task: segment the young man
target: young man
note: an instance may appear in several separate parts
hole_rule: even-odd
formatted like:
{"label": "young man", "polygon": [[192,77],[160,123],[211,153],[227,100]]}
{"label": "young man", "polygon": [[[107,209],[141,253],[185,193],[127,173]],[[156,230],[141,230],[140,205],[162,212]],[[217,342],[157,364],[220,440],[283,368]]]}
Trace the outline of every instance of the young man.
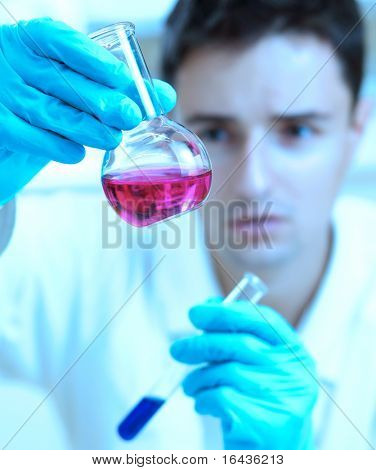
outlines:
{"label": "young man", "polygon": [[[244,271],[253,271],[263,279],[271,290],[265,301],[296,327],[316,360],[321,384],[321,395],[316,411],[316,446],[327,448],[354,448],[375,445],[375,401],[376,381],[371,378],[376,356],[372,338],[375,333],[376,312],[375,283],[375,246],[373,239],[375,208],[356,200],[339,202],[333,215],[333,206],[365,122],[365,106],[359,99],[359,89],[362,81],[364,52],[363,34],[356,2],[316,1],[247,1],[205,2],[180,0],[169,18],[163,60],[165,78],[176,87],[179,98],[175,116],[202,138],[212,159],[214,179],[212,199],[223,202],[224,219],[219,219],[220,211],[205,211],[204,218],[207,240],[218,239],[220,231],[228,241],[238,237],[247,243],[241,250],[226,244],[222,250],[211,250],[218,279],[225,292]],[[187,379],[187,388],[198,400],[199,392],[211,385],[204,375]],[[242,210],[235,215],[228,210],[233,201],[242,204]],[[180,352],[174,356],[188,363],[191,353]],[[216,378],[226,384],[226,378]]]}
{"label": "young man", "polygon": [[[308,101],[292,103],[294,116],[269,132],[237,174],[234,160],[248,153],[274,120],[296,97],[297,82],[291,90],[292,78],[306,84],[319,60],[332,54],[333,44],[317,30],[326,14],[336,24],[338,5],[322,6],[316,11],[293,4],[302,15],[291,14],[297,25],[316,17],[317,25],[312,36],[305,29],[296,33],[292,22],[286,30],[260,29],[260,36],[239,44],[230,40],[215,42],[192,34],[195,25],[206,34],[206,21],[218,32],[241,32],[238,19],[246,19],[247,30],[256,32],[256,25],[281,24],[290,6],[248,1],[239,11],[238,2],[180,2],[170,20],[170,31],[181,25],[184,29],[173,40],[194,38],[195,46],[185,54],[169,52],[171,74],[181,94],[179,117],[203,136],[212,156],[215,182],[212,197],[222,203],[239,199],[248,212],[221,226],[208,219],[206,231],[245,232],[250,243],[239,251],[225,247],[218,253],[209,252],[201,241],[194,251],[189,247],[189,217],[177,222],[182,238],[177,249],[159,246],[151,250],[139,244],[130,248],[129,233],[122,240],[129,248],[103,249],[99,197],[53,194],[47,201],[37,195],[20,200],[20,216],[13,241],[1,260],[0,279],[3,319],[0,331],[3,375],[36,385],[50,393],[48,403],[55,405],[72,448],[184,448],[197,449],[224,445],[229,448],[307,448],[313,444],[310,419],[317,389],[312,363],[296,332],[273,310],[265,306],[200,304],[206,297],[225,294],[246,270],[253,270],[263,278],[271,291],[264,301],[296,326],[317,360],[322,393],[316,415],[314,446],[338,448],[366,448],[373,439],[374,393],[373,375],[372,316],[370,312],[371,279],[368,271],[373,255],[363,230],[354,230],[365,213],[372,227],[368,208],[357,204],[358,212],[351,211],[352,225],[341,228],[347,221],[341,210],[333,225],[332,243],[329,247],[330,206],[349,156],[344,153],[360,127],[356,120],[350,122],[350,88],[340,72],[339,57],[332,57],[331,68]],[[195,398],[197,412],[220,418],[222,436],[217,421],[202,421],[194,412],[190,401],[178,392],[133,442],[122,443],[115,430],[125,413],[148,391],[164,369],[170,340],[193,331],[185,315],[191,306],[191,321],[205,333],[173,344],[172,355],[183,362],[206,365],[195,370],[185,381],[185,391]],[[254,207],[263,214],[269,201],[273,206],[264,223],[273,246],[271,250],[259,235]],[[356,283],[350,270],[354,264],[348,257],[354,242],[368,251],[357,258]],[[10,442],[15,447],[20,436],[33,433],[33,421],[42,405]],[[340,11],[350,22],[358,18],[354,3],[348,2]],[[331,187],[320,196],[312,195],[308,182],[316,187],[322,182]],[[329,86],[329,81],[337,84],[320,100],[321,89]],[[359,401],[353,384],[364,383]],[[14,259],[24,259],[22,270],[14,269]],[[233,171],[235,176],[219,191]],[[345,291],[339,297],[337,281]],[[50,222],[59,206],[59,217]],[[37,209],[39,225],[34,224]],[[350,367],[346,375],[341,367]],[[305,219],[306,208],[312,212]]]}

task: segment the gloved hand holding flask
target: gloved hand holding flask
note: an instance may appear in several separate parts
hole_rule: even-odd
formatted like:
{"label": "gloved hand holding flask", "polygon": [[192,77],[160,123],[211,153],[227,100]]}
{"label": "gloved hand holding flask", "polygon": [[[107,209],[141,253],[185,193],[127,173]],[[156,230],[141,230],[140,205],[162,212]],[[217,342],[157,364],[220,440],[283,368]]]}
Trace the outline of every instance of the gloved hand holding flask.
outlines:
{"label": "gloved hand holding flask", "polygon": [[[0,26],[0,205],[10,199],[51,160],[63,163],[78,163],[85,155],[84,146],[108,150],[115,148],[122,140],[122,130],[132,129],[142,121],[142,111],[130,96],[131,78],[125,64],[85,35],[60,22],[45,18],[28,21],[21,21],[16,24]],[[154,87],[164,111],[168,112],[175,105],[176,95],[172,87],[163,81],[155,80]]]}

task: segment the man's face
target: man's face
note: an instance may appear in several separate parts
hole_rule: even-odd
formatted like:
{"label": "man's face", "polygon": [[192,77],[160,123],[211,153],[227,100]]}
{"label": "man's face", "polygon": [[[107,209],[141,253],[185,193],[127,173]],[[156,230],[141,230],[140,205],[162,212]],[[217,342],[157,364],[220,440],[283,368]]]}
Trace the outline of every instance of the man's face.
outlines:
{"label": "man's face", "polygon": [[[227,249],[231,256],[256,265],[271,265],[288,259],[311,246],[314,240],[328,236],[332,205],[353,151],[357,133],[353,120],[351,92],[344,79],[340,62],[336,57],[329,58],[334,52],[329,44],[311,35],[281,34],[266,37],[251,46],[241,49],[214,47],[205,47],[190,54],[179,69],[176,85],[179,99],[176,118],[201,137],[207,147],[213,166],[213,186],[210,199],[227,203],[240,200],[247,209],[241,214],[228,214],[224,224],[218,224],[217,212],[213,210],[210,219],[206,217],[206,230],[218,239],[218,230],[225,231],[225,236],[244,234],[247,241],[247,248],[239,250]],[[268,217],[261,217],[270,205]],[[263,235],[261,224],[268,236],[268,241]]]}

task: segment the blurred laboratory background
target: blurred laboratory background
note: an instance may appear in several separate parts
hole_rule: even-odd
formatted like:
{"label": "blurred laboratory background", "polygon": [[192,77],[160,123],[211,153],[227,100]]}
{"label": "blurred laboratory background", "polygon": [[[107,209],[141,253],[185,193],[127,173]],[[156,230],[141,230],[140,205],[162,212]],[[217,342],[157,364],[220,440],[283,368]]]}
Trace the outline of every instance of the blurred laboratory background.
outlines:
{"label": "blurred laboratory background", "polygon": [[[136,33],[153,77],[159,77],[160,46],[163,35],[165,19],[177,0],[105,0],[31,0],[5,0],[0,3],[0,19],[2,23],[11,23],[17,20],[45,16],[64,21],[82,32],[89,33],[103,26],[120,21],[133,21],[136,25]],[[374,105],[369,123],[354,163],[343,187],[343,192],[362,196],[376,200],[376,61],[376,0],[358,0],[366,16],[368,53],[367,75],[363,88],[363,94]],[[25,196],[30,192],[47,192],[64,189],[76,191],[101,191],[100,180],[100,169],[103,155],[103,151],[97,151],[97,158],[88,158],[74,167],[52,163],[43,171],[36,178],[24,191]]]}

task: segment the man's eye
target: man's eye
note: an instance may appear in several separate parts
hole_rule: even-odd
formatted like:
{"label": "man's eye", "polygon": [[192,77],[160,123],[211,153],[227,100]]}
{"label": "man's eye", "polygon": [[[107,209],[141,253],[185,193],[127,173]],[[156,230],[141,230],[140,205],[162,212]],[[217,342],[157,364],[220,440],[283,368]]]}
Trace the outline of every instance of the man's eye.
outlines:
{"label": "man's eye", "polygon": [[227,142],[230,138],[229,134],[225,129],[217,128],[209,128],[199,132],[200,138],[208,142]]}
{"label": "man's eye", "polygon": [[292,125],[289,125],[284,128],[281,133],[285,137],[292,139],[305,139],[311,137],[314,133],[314,129],[307,125],[303,125],[296,124]]}

